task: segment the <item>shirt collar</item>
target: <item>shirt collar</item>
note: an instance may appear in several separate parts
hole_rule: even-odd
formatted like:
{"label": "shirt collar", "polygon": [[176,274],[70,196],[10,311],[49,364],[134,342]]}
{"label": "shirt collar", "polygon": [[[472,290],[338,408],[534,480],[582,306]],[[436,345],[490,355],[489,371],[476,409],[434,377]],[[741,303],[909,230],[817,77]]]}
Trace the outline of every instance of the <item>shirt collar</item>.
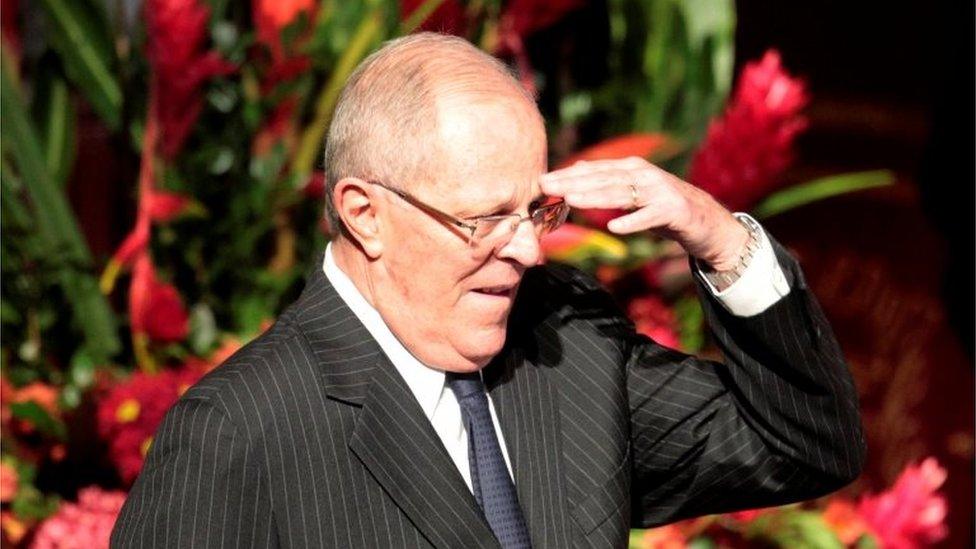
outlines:
{"label": "shirt collar", "polygon": [[339,295],[377,342],[405,381],[416,398],[428,419],[432,418],[444,388],[445,380],[445,372],[427,366],[417,359],[396,337],[389,328],[378,311],[367,301],[352,281],[334,262],[331,242],[327,244],[322,267],[324,273]]}

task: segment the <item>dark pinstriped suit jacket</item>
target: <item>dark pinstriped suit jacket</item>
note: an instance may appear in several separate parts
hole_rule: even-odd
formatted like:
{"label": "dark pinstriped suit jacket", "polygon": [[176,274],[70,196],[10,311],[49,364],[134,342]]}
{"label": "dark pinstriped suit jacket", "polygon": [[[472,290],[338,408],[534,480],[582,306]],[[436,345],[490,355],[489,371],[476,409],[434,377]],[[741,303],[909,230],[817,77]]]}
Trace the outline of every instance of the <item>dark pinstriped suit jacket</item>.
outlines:
{"label": "dark pinstriped suit jacket", "polygon": [[[817,496],[846,484],[859,473],[864,450],[856,394],[838,345],[795,260],[774,240],[773,245],[793,291],[766,311],[745,319],[729,315],[698,280],[707,319],[726,358],[724,365],[669,350],[638,334],[596,282],[578,271],[551,265],[527,271],[511,317],[505,350],[485,369],[486,385],[493,398],[512,461],[518,493],[535,547],[624,547],[630,526],[650,526],[693,515],[776,504]],[[112,533],[112,545],[119,547],[498,547],[474,499],[405,382],[323,275],[320,256],[310,271],[305,291],[271,329],[191,388],[167,414]]]}

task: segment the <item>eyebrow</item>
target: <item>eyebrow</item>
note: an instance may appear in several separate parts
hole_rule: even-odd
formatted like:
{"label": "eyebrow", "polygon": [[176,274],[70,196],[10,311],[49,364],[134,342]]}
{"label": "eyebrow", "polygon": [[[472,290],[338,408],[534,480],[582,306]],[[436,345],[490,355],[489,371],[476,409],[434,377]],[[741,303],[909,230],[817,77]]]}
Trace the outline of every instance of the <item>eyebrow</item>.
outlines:
{"label": "eyebrow", "polygon": [[[481,211],[486,212],[468,215],[464,210],[459,217],[463,219],[475,219],[485,217],[490,217],[496,215],[508,215],[504,213],[498,213],[509,210],[514,202],[514,197],[500,204],[490,207],[483,208]],[[534,203],[544,203],[548,197],[544,193],[540,192],[529,202],[530,205]]]}

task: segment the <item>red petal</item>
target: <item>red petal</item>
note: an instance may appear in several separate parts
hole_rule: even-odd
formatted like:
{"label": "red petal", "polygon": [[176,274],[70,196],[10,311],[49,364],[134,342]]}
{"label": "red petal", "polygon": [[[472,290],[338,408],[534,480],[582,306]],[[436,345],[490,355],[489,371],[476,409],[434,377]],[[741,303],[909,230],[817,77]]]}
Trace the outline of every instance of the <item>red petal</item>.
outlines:
{"label": "red petal", "polygon": [[145,197],[147,210],[152,221],[164,223],[169,221],[184,211],[190,200],[186,197],[177,193],[155,190],[153,190]]}

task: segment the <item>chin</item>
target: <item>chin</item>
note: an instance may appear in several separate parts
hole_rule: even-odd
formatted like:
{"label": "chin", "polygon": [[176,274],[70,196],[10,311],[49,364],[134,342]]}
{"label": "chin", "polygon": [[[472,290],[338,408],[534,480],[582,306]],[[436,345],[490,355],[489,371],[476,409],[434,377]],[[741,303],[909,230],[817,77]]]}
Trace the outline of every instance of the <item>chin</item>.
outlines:
{"label": "chin", "polygon": [[479,368],[484,367],[503,349],[506,339],[506,328],[492,326],[469,332],[471,335],[458,342],[456,347],[460,354]]}

